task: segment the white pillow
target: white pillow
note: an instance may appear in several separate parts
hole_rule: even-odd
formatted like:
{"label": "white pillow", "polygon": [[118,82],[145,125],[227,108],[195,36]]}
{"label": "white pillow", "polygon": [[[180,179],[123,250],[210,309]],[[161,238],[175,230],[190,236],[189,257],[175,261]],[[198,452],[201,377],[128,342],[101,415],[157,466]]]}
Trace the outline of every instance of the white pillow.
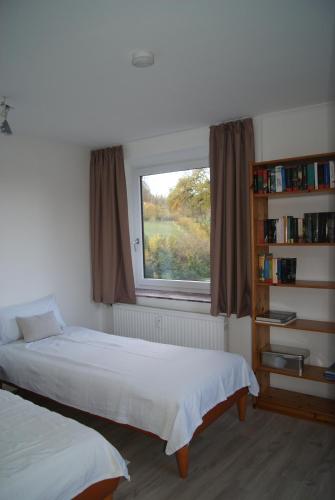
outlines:
{"label": "white pillow", "polygon": [[36,341],[53,336],[61,335],[63,332],[62,328],[59,324],[57,320],[53,311],[51,311],[40,315],[36,315],[28,317],[17,317],[16,319],[20,330],[23,335],[25,342],[31,342]]}
{"label": "white pillow", "polygon": [[48,296],[29,303],[14,305],[2,308],[0,308],[0,345],[12,342],[22,338],[22,335],[17,324],[16,317],[25,317],[42,314],[51,311],[53,311],[58,322],[61,327],[66,326],[62,318],[57,304],[54,295],[50,295]]}

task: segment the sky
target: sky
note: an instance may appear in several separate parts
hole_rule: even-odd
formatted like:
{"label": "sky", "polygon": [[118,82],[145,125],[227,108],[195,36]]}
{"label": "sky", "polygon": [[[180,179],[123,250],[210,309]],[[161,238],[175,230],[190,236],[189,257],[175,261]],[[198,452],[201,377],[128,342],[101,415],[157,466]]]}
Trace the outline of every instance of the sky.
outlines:
{"label": "sky", "polygon": [[181,170],[183,171],[169,172],[161,174],[156,174],[143,176],[143,179],[149,187],[152,194],[155,195],[160,195],[166,197],[169,193],[170,189],[174,187],[177,183],[180,178],[187,174],[191,174],[193,170]]}
{"label": "sky", "polygon": [[179,171],[177,172],[169,172],[161,174],[158,174],[143,176],[143,179],[146,183],[150,189],[151,193],[154,195],[161,195],[165,197],[169,194],[170,189],[174,187],[178,181],[181,176],[185,175],[185,171]]}

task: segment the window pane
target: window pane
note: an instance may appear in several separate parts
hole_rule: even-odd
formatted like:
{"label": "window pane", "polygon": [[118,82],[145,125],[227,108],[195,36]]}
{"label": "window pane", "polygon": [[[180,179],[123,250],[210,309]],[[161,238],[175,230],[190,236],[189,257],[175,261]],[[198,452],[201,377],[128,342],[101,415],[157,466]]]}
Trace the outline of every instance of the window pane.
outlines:
{"label": "window pane", "polygon": [[198,281],[209,281],[210,277],[210,199],[209,168],[182,171],[151,175],[141,177],[142,209],[144,256],[144,277],[156,279]]}

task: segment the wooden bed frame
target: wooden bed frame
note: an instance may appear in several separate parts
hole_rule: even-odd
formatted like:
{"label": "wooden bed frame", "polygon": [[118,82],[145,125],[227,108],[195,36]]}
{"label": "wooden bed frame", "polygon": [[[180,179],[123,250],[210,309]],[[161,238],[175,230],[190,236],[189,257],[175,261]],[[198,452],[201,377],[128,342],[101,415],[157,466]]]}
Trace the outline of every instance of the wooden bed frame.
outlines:
{"label": "wooden bed frame", "polygon": [[[195,431],[192,437],[200,433],[236,403],[238,410],[239,420],[244,422],[246,414],[248,391],[248,387],[243,387],[237,391],[226,400],[218,404],[206,413],[203,417],[203,422]],[[189,460],[189,443],[175,452],[180,477],[184,479],[188,476]],[[114,423],[132,429],[161,440],[163,440],[155,434],[127,424],[123,424],[91,413],[76,409],[78,411],[85,414],[90,415],[108,422]],[[65,408],[75,409],[73,408],[31,391],[24,389],[4,380],[0,380],[0,390],[3,382],[4,383],[17,388],[28,394],[34,395],[46,401],[53,401]],[[79,500],[86,500],[86,496],[84,498]],[[87,498],[96,498],[94,497],[87,497]]]}
{"label": "wooden bed frame", "polygon": [[90,486],[85,490],[74,498],[73,500],[113,500],[113,493],[116,489],[119,483],[120,478],[114,478],[112,479],[102,480],[102,481],[95,483]]}

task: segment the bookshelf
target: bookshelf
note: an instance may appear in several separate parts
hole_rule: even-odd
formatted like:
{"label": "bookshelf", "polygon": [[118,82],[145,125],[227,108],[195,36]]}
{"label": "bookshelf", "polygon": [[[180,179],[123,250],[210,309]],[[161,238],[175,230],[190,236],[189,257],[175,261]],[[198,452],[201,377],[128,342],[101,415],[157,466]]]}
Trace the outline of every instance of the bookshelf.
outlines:
{"label": "bookshelf", "polygon": [[[332,293],[335,307],[335,282],[328,276],[321,276],[326,279],[299,279],[292,283],[275,283],[259,280],[259,255],[263,253],[269,254],[275,251],[282,256],[288,248],[298,253],[298,268],[301,260],[319,252],[334,252],[335,242],[308,242],[302,241],[279,243],[259,242],[259,222],[269,218],[269,209],[273,200],[285,199],[285,213],[290,211],[290,205],[298,199],[299,207],[305,206],[305,212],[317,212],[313,208],[314,197],[329,196],[335,203],[335,189],[329,185],[312,189],[301,183],[298,187],[282,192],[254,192],[255,173],[268,168],[267,176],[277,167],[284,167],[286,173],[287,169],[305,165],[335,161],[335,153],[328,153],[262,162],[250,163],[250,197],[252,260],[252,351],[253,365],[260,387],[260,393],[253,403],[257,407],[297,417],[335,425],[335,400],[271,386],[271,375],[296,378],[316,382],[324,386],[334,385],[335,383],[324,378],[323,373],[326,367],[306,363],[302,375],[285,369],[261,366],[261,350],[271,343],[271,332],[275,327],[277,340],[281,334],[292,335],[300,334],[329,335],[330,341],[335,343],[335,321],[322,321],[313,319],[313,310],[309,319],[299,318],[286,325],[271,325],[256,321],[256,315],[271,309],[272,295],[277,288],[294,290],[309,289],[311,294],[327,293],[322,290]],[[287,309],[295,311],[294,302],[295,292],[291,291],[291,295],[287,296]],[[335,259],[335,253],[333,253],[329,260]],[[333,203],[331,211],[335,211]]]}

